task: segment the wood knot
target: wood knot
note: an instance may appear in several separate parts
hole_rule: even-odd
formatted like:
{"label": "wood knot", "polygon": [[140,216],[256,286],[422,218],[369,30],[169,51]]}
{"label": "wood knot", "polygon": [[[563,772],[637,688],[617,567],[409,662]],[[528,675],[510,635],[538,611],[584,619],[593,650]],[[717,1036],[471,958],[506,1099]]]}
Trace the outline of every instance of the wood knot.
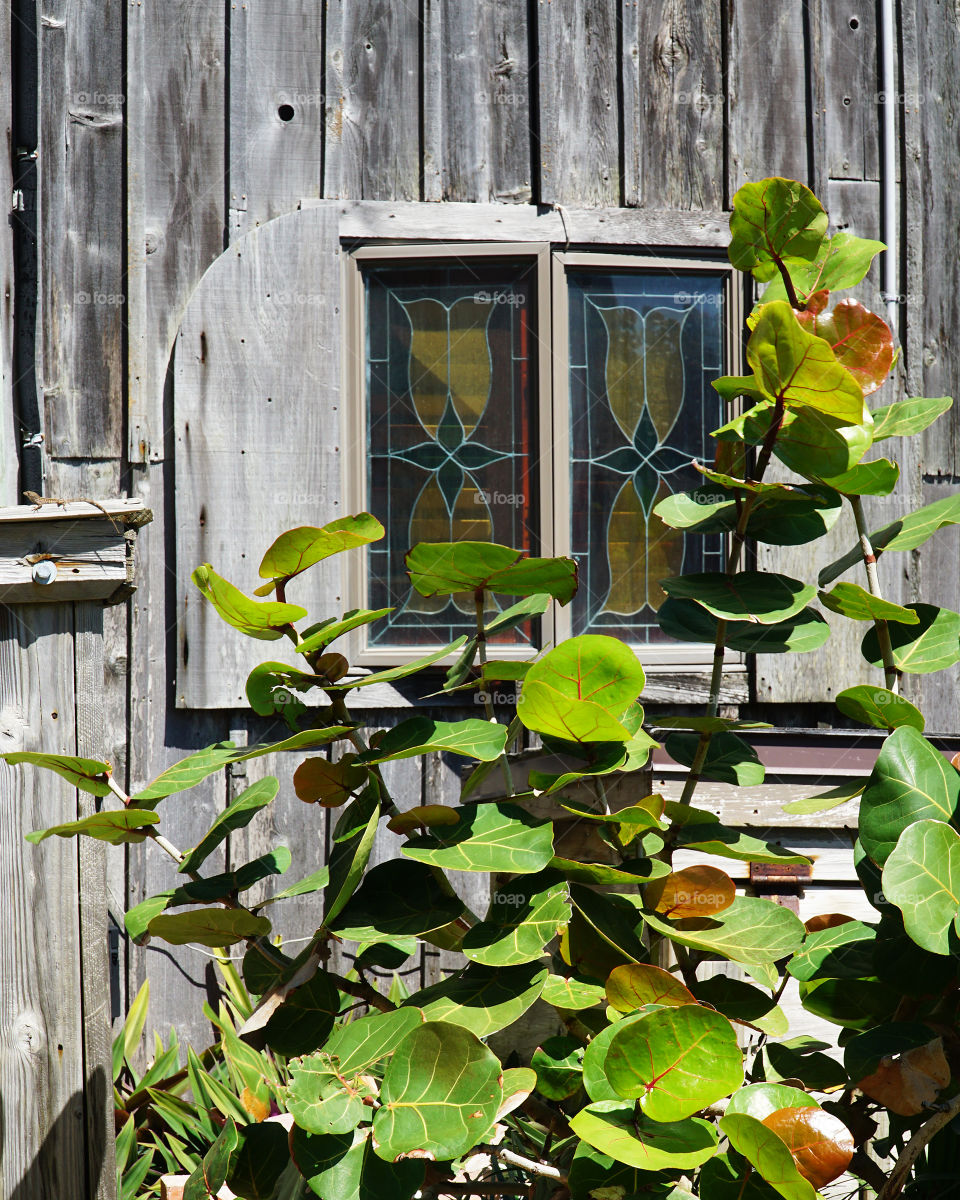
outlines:
{"label": "wood knot", "polygon": [[660,30],[655,40],[654,47],[656,60],[665,73],[674,74],[688,65],[690,58],[690,51],[675,29],[667,27]]}
{"label": "wood knot", "polygon": [[11,1027],[11,1043],[21,1057],[34,1060],[38,1059],[42,1053],[45,1045],[46,1039],[41,1017],[38,1013],[29,1010],[20,1013],[15,1017]]}

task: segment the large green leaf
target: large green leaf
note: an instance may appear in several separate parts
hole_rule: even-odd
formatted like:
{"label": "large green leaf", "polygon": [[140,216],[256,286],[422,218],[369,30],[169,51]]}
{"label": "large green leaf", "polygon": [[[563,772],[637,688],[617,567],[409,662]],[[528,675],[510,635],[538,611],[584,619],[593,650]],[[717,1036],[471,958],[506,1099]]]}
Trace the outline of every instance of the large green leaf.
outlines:
{"label": "large green leaf", "polygon": [[733,1113],[720,1119],[720,1129],[728,1138],[732,1146],[748,1160],[757,1172],[786,1200],[815,1200],[817,1194],[813,1186],[802,1176],[788,1147],[780,1137],[755,1117],[742,1113]]}
{"label": "large green leaf", "polygon": [[703,1166],[698,1180],[700,1200],[778,1200],[778,1193],[766,1183],[744,1158],[731,1149],[726,1153],[716,1155]]}
{"label": "large green leaf", "polygon": [[541,997],[544,1002],[565,1010],[575,1012],[596,1006],[603,1000],[605,995],[603,986],[573,977],[565,977],[551,974],[547,977]]}
{"label": "large green leaf", "polygon": [[792,853],[777,843],[767,842],[735,829],[722,825],[717,816],[712,812],[676,802],[666,802],[665,813],[675,825],[675,848],[695,849],[700,852],[741,861],[761,863],[807,864],[811,861],[802,855]]}
{"label": "large green leaf", "polygon": [[493,966],[508,966],[532,961],[541,957],[545,946],[569,920],[568,883],[553,872],[546,871],[508,882],[494,892],[485,920],[471,928],[463,937],[462,952],[472,961]]}
{"label": "large green leaf", "polygon": [[553,857],[553,824],[535,818],[516,805],[505,803],[479,803],[459,806],[453,810],[461,817],[458,825],[435,828],[430,835],[411,838],[402,847],[402,853],[408,857],[443,869],[520,874],[541,871]]}
{"label": "large green leaf", "polygon": [[853,424],[861,423],[864,414],[863,393],[860,385],[840,363],[827,342],[802,328],[788,302],[774,301],[759,308],[756,323],[747,345],[747,359],[761,388],[769,398],[782,401],[787,408],[806,407]]}
{"label": "large green leaf", "polygon": [[390,937],[420,935],[442,927],[457,919],[465,909],[459,897],[442,888],[434,872],[424,864],[401,859],[389,861],[375,866],[368,871],[359,887],[331,925],[340,938],[360,942],[375,940],[381,935]]}
{"label": "large green leaf", "polygon": [[323,1054],[337,1061],[339,1071],[346,1076],[352,1076],[371,1067],[393,1052],[400,1040],[414,1028],[423,1023],[424,1017],[416,1008],[404,1007],[385,1013],[377,1013],[351,1021],[337,1029],[326,1043]]}
{"label": "large green leaf", "polygon": [[568,1186],[571,1200],[595,1200],[604,1198],[619,1200],[623,1197],[643,1196],[645,1200],[695,1200],[691,1194],[678,1185],[674,1186],[668,1176],[657,1177],[650,1173],[617,1161],[610,1156],[603,1154],[584,1141],[579,1141],[568,1171]]}
{"label": "large green leaf", "polygon": [[582,1081],[582,1061],[584,1048],[580,1040],[571,1036],[560,1035],[548,1038],[535,1050],[531,1058],[531,1067],[536,1071],[538,1092],[551,1100],[560,1101],[574,1094],[580,1088]]}
{"label": "large green leaf", "polygon": [[953,405],[952,397],[937,397],[935,398],[909,398],[873,412],[874,426],[873,441],[877,442],[892,437],[912,436],[922,431],[930,425]]}
{"label": "large green leaf", "polygon": [[[916,549],[940,529],[960,523],[960,494],[954,494],[905,515],[869,535],[870,541],[876,555],[887,550],[906,551]],[[862,561],[862,550],[858,542],[850,551],[821,570],[819,578],[820,587],[824,587],[849,569]]]}
{"label": "large green leaf", "polygon": [[549,972],[540,962],[498,968],[471,963],[461,972],[410,996],[404,1003],[422,1010],[427,1021],[439,1021],[465,1027],[482,1038],[512,1024],[540,997]]}
{"label": "large green leaf", "polygon": [[328,861],[329,881],[325,890],[324,921],[327,925],[334,921],[355,891],[366,868],[376,835],[380,816],[380,802],[375,790],[371,785],[344,809],[334,829],[333,842]]}
{"label": "large green leaf", "polygon": [[204,779],[231,764],[286,751],[297,751],[319,747],[344,736],[351,731],[345,726],[332,726],[325,729],[307,730],[275,743],[236,748],[231,742],[218,743],[191,754],[165,770],[133,798],[136,803],[153,802],[197,785]]}
{"label": "large green leaf", "polygon": [[[701,770],[702,778],[736,784],[741,787],[754,786],[763,782],[765,770],[753,748],[735,734],[725,731],[712,735]],[[694,733],[676,732],[666,738],[664,746],[668,754],[683,766],[692,766],[701,735]]]}
{"label": "large green leaf", "polygon": [[803,945],[787,964],[787,970],[794,977],[805,982],[818,978],[858,978],[871,974],[873,952],[877,936],[876,929],[856,920],[850,920],[840,925],[829,927],[806,935]]}
{"label": "large green leaf", "polygon": [[617,1031],[611,1040],[604,1061],[604,1072],[613,1090],[625,1099],[637,1099],[643,1114],[659,1122],[674,1122],[690,1116],[737,1089],[743,1082],[742,1053],[730,1021],[721,1014],[698,1004],[687,1004],[653,1012]]}
{"label": "large green leaf", "polygon": [[695,1000],[708,1004],[730,1019],[745,1022],[773,1037],[779,1037],[787,1032],[788,1022],[783,1010],[777,1005],[770,994],[744,981],[720,974],[699,982],[694,989]]}
{"label": "large green leaf", "polygon": [[[812,409],[802,408],[786,411],[774,445],[774,454],[792,470],[809,477],[840,474],[852,468],[872,445],[872,418],[865,410],[861,418],[853,423]],[[765,401],[716,430],[713,435],[722,441],[744,441],[751,445],[761,445],[774,417],[774,403]]]}
{"label": "large green leaf", "polygon": [[143,842],[147,835],[147,828],[160,820],[158,813],[139,810],[124,809],[117,811],[104,811],[76,820],[26,834],[25,839],[36,844],[54,835],[63,838],[69,838],[84,835],[116,845]]}
{"label": "large green leaf", "polygon": [[[901,671],[917,674],[929,673],[950,667],[960,660],[960,613],[925,604],[907,606],[919,617],[916,625],[893,624],[889,628],[894,663]],[[883,660],[876,628],[870,628],[864,637],[860,648],[864,658],[874,666],[882,666]]]}
{"label": "large green leaf", "polygon": [[[842,498],[832,489],[819,484],[793,485],[778,483],[770,486],[770,490],[756,497],[748,519],[746,535],[756,541],[777,545],[797,545],[816,539],[830,530],[836,522],[842,507]],[[670,495],[656,505],[653,512],[669,527],[705,534],[730,533],[736,528],[740,515],[740,507],[735,490],[704,486],[693,490]]]}
{"label": "large green leaf", "polygon": [[376,1110],[373,1123],[376,1153],[388,1161],[417,1150],[430,1150],[438,1160],[457,1158],[471,1150],[494,1122],[502,1100],[501,1064],[474,1034],[455,1024],[431,1020],[413,1030],[400,1042],[386,1069],[381,1090],[381,1106]]}
{"label": "large green leaf", "polygon": [[207,877],[181,885],[172,895],[170,907],[188,903],[208,903],[225,899],[233,893],[243,892],[266,878],[284,873],[289,867],[292,860],[291,852],[287,847],[278,846],[263,855],[230,871]]}
{"label": "large green leaf", "polygon": [[950,822],[960,805],[960,774],[917,730],[905,725],[896,730],[885,740],[862,796],[860,811],[860,840],[865,851],[876,864],[883,866],[903,831],[914,822],[926,819]]}
{"label": "large green leaf", "polygon": [[799,984],[798,990],[802,1005],[809,1012],[823,1019],[846,1028],[861,1030],[891,1019],[903,998],[903,990],[874,979],[845,979],[825,978]]}
{"label": "large green leaf", "polygon": [[805,931],[798,917],[787,909],[765,899],[738,896],[731,906],[710,918],[670,921],[652,912],[644,911],[642,919],[653,929],[684,945],[714,953],[737,962],[747,963],[777,960],[793,953],[801,946]]}
{"label": "large green leaf", "polygon": [[462,635],[451,643],[414,660],[406,662],[398,666],[371,673],[329,687],[327,691],[346,691],[387,683],[419,673],[421,670],[445,659],[462,648],[469,648],[466,636]]}
{"label": "large green leaf", "polygon": [[[885,244],[879,241],[857,237],[845,231],[840,231],[822,242],[814,261],[807,264],[790,264],[789,272],[799,298],[804,302],[814,293],[821,290],[834,291],[850,288],[862,281],[876,255],[886,249]],[[764,301],[786,299],[786,291],[782,279],[774,278],[762,294]]]}
{"label": "large green leaf", "polygon": [[779,177],[773,177],[743,184],[733,196],[733,210],[730,220],[731,239],[728,252],[731,263],[739,270],[752,273],[758,280],[770,280],[778,274],[778,264],[807,266],[815,261],[822,248],[828,225],[827,214],[812,191],[797,181]]}
{"label": "large green leaf", "polygon": [[909,725],[922,733],[926,723],[920,711],[900,696],[884,688],[868,685],[857,685],[837,693],[835,700],[838,709],[847,716],[864,724],[883,729],[892,730],[903,725]]}
{"label": "large green leaf", "polygon": [[580,883],[571,884],[571,899],[574,906],[570,922],[561,940],[561,954],[565,961],[579,973],[603,980],[618,966],[646,961],[650,955],[640,939],[640,918],[636,907],[637,897],[597,891]]}
{"label": "large green leaf", "polygon": [[661,586],[668,596],[691,600],[717,617],[733,621],[744,620],[766,624],[774,624],[784,621],[798,613],[815,595],[815,587],[783,575],[753,571],[746,571],[731,575],[721,572],[696,573],[662,580]]}
{"label": "large green leaf", "polygon": [[175,945],[195,943],[215,948],[230,945],[249,938],[264,936],[270,932],[271,924],[267,918],[256,916],[242,909],[208,908],[175,914],[163,913],[152,918],[147,928],[151,936],[155,936]]}
{"label": "large green leaf", "polygon": [[[823,617],[814,609],[807,607],[785,621],[770,625],[740,621],[729,622],[726,631],[726,645],[728,649],[749,653],[805,653],[819,648],[830,637],[830,627]],[[658,611],[657,616],[661,629],[669,636],[681,641],[705,642],[712,645],[716,639],[717,619],[693,600],[668,597]]]}
{"label": "large green leaf", "polygon": [[397,1162],[386,1162],[375,1154],[369,1130],[360,1130],[342,1135],[312,1135],[295,1125],[290,1134],[291,1155],[312,1193],[324,1200],[411,1200],[423,1182],[426,1165],[424,1159],[403,1159]]}
{"label": "large green leaf", "polygon": [[346,612],[341,619],[329,618],[306,630],[302,639],[296,646],[296,653],[301,654],[312,654],[323,649],[337,638],[355,629],[378,620],[392,612],[392,607],[376,610],[367,610],[357,609]]}
{"label": "large green leaf", "polygon": [[233,832],[246,826],[261,809],[273,801],[279,789],[279,783],[276,778],[268,776],[256,782],[239,794],[224,811],[219,814],[207,832],[194,848],[187,853],[178,870],[184,873],[195,873],[210,854]]}
{"label": "large green leaf", "polygon": [[725,1110],[726,1115],[745,1114],[761,1121],[772,1113],[781,1109],[811,1106],[818,1106],[817,1102],[809,1093],[796,1087],[776,1082],[762,1082],[743,1087],[732,1095]]}
{"label": "large green leaf", "polygon": [[286,582],[320,561],[347,549],[377,541],[384,536],[384,529],[380,522],[369,513],[364,513],[340,518],[320,528],[307,526],[292,529],[280,535],[266,551],[259,568],[259,576],[272,582],[267,588],[258,590],[258,594],[267,594],[277,580]]}
{"label": "large green leaf", "polygon": [[923,819],[907,827],[886,859],[882,876],[885,897],[902,911],[905,931],[917,945],[934,954],[952,954],[958,942],[951,934],[960,913],[960,835],[950,826],[938,820]]}
{"label": "large green leaf", "polygon": [[72,786],[96,796],[105,796],[111,791],[108,780],[112,773],[112,768],[109,764],[87,758],[65,755],[18,751],[0,754],[1,759],[12,765],[21,764],[29,764],[51,770],[65,779]]}
{"label": "large green leaf", "polygon": [[209,564],[203,564],[193,571],[191,577],[196,586],[224,621],[247,636],[259,640],[276,640],[284,636],[284,628],[306,616],[308,611],[300,606],[276,601],[260,602],[253,600],[215,572]]}
{"label": "large green leaf", "polygon": [[484,761],[491,761],[503,754],[506,745],[507,727],[498,723],[472,718],[455,722],[437,721],[427,717],[417,716],[401,722],[383,733],[376,745],[367,752],[358,756],[357,762],[370,765],[437,752],[451,753]]}
{"label": "large green leaf", "polygon": [[876,460],[862,461],[841,474],[827,477],[820,476],[823,483],[845,496],[888,496],[894,489],[899,478],[899,466],[887,459],[881,458]]}
{"label": "large green leaf", "polygon": [[273,1012],[264,1027],[264,1037],[268,1046],[276,1052],[288,1056],[311,1053],[326,1041],[340,1009],[340,997],[336,984],[326,972],[319,970],[309,978],[288,992],[281,1003]]}
{"label": "large green leaf", "polygon": [[493,543],[463,541],[448,543],[419,543],[406,555],[406,566],[414,588],[424,596],[448,595],[484,589],[501,594],[524,596],[547,593],[562,604],[568,603],[577,588],[577,566],[570,558],[528,558],[524,552]]}
{"label": "large green leaf", "polygon": [[601,635],[584,635],[567,640],[541,657],[526,674],[517,712],[524,725],[533,731],[574,742],[627,741],[630,733],[617,718],[634,702],[643,689],[645,681],[644,670],[632,650],[618,639]]}
{"label": "large green leaf", "polygon": [[653,965],[643,964],[626,964],[614,969],[607,978],[605,989],[608,1004],[616,1011],[626,1013],[651,1004],[677,1007],[693,1003],[695,998],[680,980],[669,972]]}
{"label": "large green leaf", "polygon": [[831,610],[854,620],[863,621],[884,620],[898,622],[908,625],[917,625],[919,618],[915,610],[896,604],[873,595],[857,584],[846,582],[836,584],[830,592],[820,591],[818,597],[821,603]]}
{"label": "large green leaf", "polygon": [[184,1188],[184,1200],[209,1200],[209,1196],[215,1196],[225,1182],[232,1158],[239,1146],[241,1138],[233,1117],[228,1117],[224,1126],[196,1169],[190,1176]]}
{"label": "large green leaf", "polygon": [[241,1142],[230,1164],[227,1179],[227,1187],[241,1200],[273,1200],[281,1175],[290,1165],[287,1134],[283,1127],[273,1122],[247,1124],[241,1131]]}
{"label": "large green leaf", "polygon": [[570,1122],[571,1129],[581,1139],[612,1158],[645,1171],[682,1171],[696,1167],[712,1156],[716,1150],[717,1138],[715,1127],[703,1119],[691,1118],[677,1123],[661,1123],[635,1112],[634,1105],[615,1100],[594,1102],[581,1110]]}

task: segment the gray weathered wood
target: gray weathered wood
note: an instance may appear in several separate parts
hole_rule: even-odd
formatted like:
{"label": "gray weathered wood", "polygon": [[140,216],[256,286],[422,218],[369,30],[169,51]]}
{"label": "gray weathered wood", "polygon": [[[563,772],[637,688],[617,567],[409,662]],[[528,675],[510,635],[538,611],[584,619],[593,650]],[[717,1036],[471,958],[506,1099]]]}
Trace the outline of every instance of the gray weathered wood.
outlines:
{"label": "gray weathered wood", "polygon": [[313,0],[248,0],[229,8],[230,79],[229,148],[229,221],[231,241],[258,224],[295,209],[301,196],[321,196],[324,122],[322,6]]}
{"label": "gray weathered wood", "polygon": [[878,180],[879,174],[880,141],[879,122],[883,109],[879,98],[877,5],[865,2],[849,4],[841,9],[827,0],[813,0],[809,22],[817,27],[816,44],[819,51],[818,61],[810,63],[810,69],[822,79],[822,110],[814,115],[813,127],[823,136],[826,179]]}
{"label": "gray weathered wood", "polygon": [[[80,943],[78,858],[76,842],[52,838],[35,847],[23,841],[25,832],[77,818],[77,791],[37,770],[0,763],[0,870],[6,898],[0,916],[0,1136],[4,1148],[0,1164],[1,1200],[88,1200],[84,1113],[84,1073]],[[0,739],[4,752],[20,750],[76,753],[73,615],[71,604],[59,605],[0,607],[0,691],[5,701]],[[108,1090],[109,1079],[98,1084]]]}
{"label": "gray weathered wood", "polygon": [[620,160],[621,136],[618,96],[617,35],[617,5],[611,0],[540,0],[536,8],[539,96],[531,99],[538,107],[540,164],[539,199],[548,203],[616,206],[621,200]]}
{"label": "gray weathered wood", "polygon": [[[260,557],[280,532],[305,523],[320,525],[344,514],[339,468],[340,416],[339,251],[337,205],[331,204],[288,214],[244,236],[212,267],[193,297],[179,332],[176,375],[176,436],[178,607],[181,622],[177,678],[177,704],[189,707],[245,707],[243,684],[250,669],[264,658],[264,643],[251,641],[225,625],[188,580],[191,569],[205,561],[243,590],[254,590]],[[303,597],[309,610],[328,615],[342,597],[338,559],[317,567],[289,590],[291,603]]]}
{"label": "gray weathered wood", "polygon": [[421,166],[419,144],[419,15],[417,6],[385,0],[331,0],[327,6],[325,54],[327,90],[323,196],[344,197],[379,199],[419,199],[421,195]]}
{"label": "gray weathered wood", "polygon": [[127,144],[130,303],[129,308],[129,457],[135,463],[164,457],[163,395],[169,358],[184,307],[206,267],[220,254],[224,244],[226,179],[224,158],[226,65],[224,6],[182,0],[167,0],[162,4],[129,4],[127,10],[128,139]]}
{"label": "gray weathered wood", "polygon": [[729,125],[728,194],[730,198],[742,183],[775,175],[807,181],[808,167],[805,42],[802,0],[784,0],[773,6],[765,0],[738,0],[728,5],[728,119]]}
{"label": "gray weathered wood", "polygon": [[[17,503],[18,479],[18,454],[14,451],[17,441],[12,403],[14,375],[13,357],[14,305],[8,301],[0,305],[0,394],[4,398],[0,408],[0,442],[7,450],[0,458],[0,504],[8,505]],[[14,222],[13,218],[0,224],[0,297],[12,298],[14,294]],[[0,73],[0,134],[5,145],[13,145],[12,118],[12,71],[5,70]],[[13,194],[13,155],[0,155],[0,195],[11,196],[13,209],[24,202]],[[0,62],[11,62],[11,21],[5,20],[0,23]]]}
{"label": "gray weathered wood", "polygon": [[495,5],[482,0],[425,0],[424,15],[423,175],[425,200],[492,201],[527,203],[531,200],[531,126],[529,76],[529,36],[526,0],[503,0]]}
{"label": "gray weathered wood", "polygon": [[78,0],[47,0],[40,23],[40,89],[45,101],[41,108],[40,157],[40,260],[42,328],[40,366],[46,413],[48,449],[53,456],[119,457],[121,449],[123,366],[123,107],[122,30],[125,5],[119,0],[90,5]]}
{"label": "gray weathered wood", "polygon": [[[91,838],[79,838],[77,847],[79,863],[79,894],[84,1070],[86,1081],[85,1106],[86,1139],[88,1151],[88,1184],[91,1200],[116,1200],[117,1188],[114,1137],[114,1106],[112,1090],[112,1060],[111,995],[108,937],[107,857],[123,859],[123,850]],[[76,754],[97,759],[104,753],[104,708],[103,606],[90,601],[74,604],[76,691]],[[94,796],[78,791],[78,816],[90,816],[99,809]]]}
{"label": "gray weathered wood", "polygon": [[720,209],[723,204],[724,124],[725,105],[722,56],[722,6],[719,0],[657,0],[641,4],[623,5],[623,98],[624,198],[626,204],[682,209]]}

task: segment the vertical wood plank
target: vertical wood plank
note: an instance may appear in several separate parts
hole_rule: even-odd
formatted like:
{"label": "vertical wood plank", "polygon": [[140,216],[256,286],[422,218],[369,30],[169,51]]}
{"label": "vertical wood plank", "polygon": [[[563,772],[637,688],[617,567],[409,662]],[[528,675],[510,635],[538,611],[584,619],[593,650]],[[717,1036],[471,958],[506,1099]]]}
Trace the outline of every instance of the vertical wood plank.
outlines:
{"label": "vertical wood plank", "polygon": [[461,0],[456,5],[439,0],[424,0],[423,155],[424,200],[531,202],[531,125],[529,79],[529,36],[526,0],[504,0],[494,5],[481,0]]}
{"label": "vertical wood plank", "polygon": [[[108,946],[107,855],[123,860],[123,849],[89,838],[79,838],[78,842],[84,1077],[88,1183],[90,1200],[117,1200],[112,1077],[111,985]],[[104,610],[102,604],[87,602],[74,605],[75,632],[74,637],[76,692],[76,754],[96,759],[104,755]],[[78,816],[90,816],[100,807],[89,793],[78,792]]]}
{"label": "vertical wood plank", "polygon": [[123,81],[122,58],[123,0],[105,0],[93,6],[78,0],[46,0],[40,24],[40,188],[41,368],[49,452],[55,456],[120,457],[122,426],[123,246]]}
{"label": "vertical wood plank", "polygon": [[626,4],[623,8],[623,85],[624,203],[665,208],[720,210],[723,206],[724,116],[725,112],[722,49],[722,16],[720,0],[650,0],[642,5]]}
{"label": "vertical wood plank", "polygon": [[727,0],[728,40],[728,191],[730,198],[743,182],[779,175],[808,182],[807,71],[804,50],[803,0],[783,0],[773,6],[765,0]]}
{"label": "vertical wood plank", "polygon": [[134,463],[162,459],[164,452],[163,389],[171,351],[184,306],[206,267],[221,253],[224,244],[226,179],[225,175],[226,79],[224,5],[179,0],[144,0],[127,8],[128,79],[130,83],[127,145],[130,303],[129,314],[129,457]]}
{"label": "vertical wood plank", "polygon": [[538,105],[540,141],[540,198],[545,202],[587,206],[619,205],[621,196],[620,163],[620,121],[618,92],[617,35],[617,5],[611,0],[539,0],[537,12],[539,95],[530,101]]}
{"label": "vertical wood plank", "polygon": [[817,27],[823,95],[820,125],[824,142],[825,169],[827,179],[878,180],[880,151],[879,118],[882,108],[879,98],[877,5],[866,0],[856,0],[840,8],[823,0],[813,0],[810,19]]}
{"label": "vertical wood plank", "polygon": [[323,196],[362,199],[420,199],[421,193],[419,72],[420,68],[420,29],[418,5],[390,0],[329,0],[326,17],[326,133]]}
{"label": "vertical wood plank", "polygon": [[[23,842],[25,832],[77,818],[77,791],[39,771],[0,763],[0,866],[6,898],[0,914],[0,1142],[0,1198],[7,1200],[28,1196],[42,1200],[87,1200],[84,1115],[78,852],[76,842],[52,838],[36,846]],[[73,612],[70,605],[0,607],[0,694],[4,698],[0,740],[3,751],[26,750],[71,754],[75,752]]]}
{"label": "vertical wood plank", "polygon": [[[0,458],[0,505],[7,506],[18,503],[18,454],[15,449],[18,440],[15,428],[13,402],[14,375],[13,356],[14,315],[14,218],[0,223],[0,397],[0,442],[7,450]],[[0,138],[4,146],[13,146],[12,72],[5,68],[0,74]],[[12,155],[0,154],[0,195],[11,196],[14,209],[23,203],[13,192]],[[11,63],[11,21],[6,13],[0,24],[0,63]]]}
{"label": "vertical wood plank", "polygon": [[230,239],[261,223],[296,208],[300,199],[321,197],[324,115],[323,46],[323,6],[314,0],[247,0],[230,8],[230,108],[229,121]]}

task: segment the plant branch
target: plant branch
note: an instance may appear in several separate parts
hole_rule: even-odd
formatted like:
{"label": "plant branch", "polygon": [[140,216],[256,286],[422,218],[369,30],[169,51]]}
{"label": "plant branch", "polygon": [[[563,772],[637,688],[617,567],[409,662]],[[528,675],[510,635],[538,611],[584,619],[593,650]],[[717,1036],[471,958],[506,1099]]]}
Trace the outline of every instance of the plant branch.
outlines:
{"label": "plant branch", "polygon": [[789,302],[792,308],[798,311],[803,311],[806,307],[799,299],[793,281],[785,264],[779,256],[774,255],[774,260],[782,278]]}
{"label": "plant branch", "polygon": [[[484,677],[483,669],[487,662],[486,647],[487,643],[484,616],[484,588],[477,588],[474,593],[478,657],[481,670],[478,682],[479,694],[483,699],[486,716],[491,723],[497,723],[495,711]],[[499,759],[503,773],[507,792],[511,797],[514,793],[514,783],[506,749]]]}
{"label": "plant branch", "polygon": [[[867,531],[863,509],[862,496],[848,496],[853,511],[870,593],[878,599],[883,599],[880,587],[876,556]],[[877,618],[874,623],[882,656],[886,687],[896,695],[899,690],[899,682],[901,673],[895,664],[888,622]]]}
{"label": "plant branch", "polygon": [[929,1118],[912,1136],[898,1159],[896,1164],[877,1196],[877,1200],[893,1200],[900,1195],[912,1168],[922,1152],[936,1134],[952,1121],[960,1112],[960,1093],[958,1093],[939,1111]]}

